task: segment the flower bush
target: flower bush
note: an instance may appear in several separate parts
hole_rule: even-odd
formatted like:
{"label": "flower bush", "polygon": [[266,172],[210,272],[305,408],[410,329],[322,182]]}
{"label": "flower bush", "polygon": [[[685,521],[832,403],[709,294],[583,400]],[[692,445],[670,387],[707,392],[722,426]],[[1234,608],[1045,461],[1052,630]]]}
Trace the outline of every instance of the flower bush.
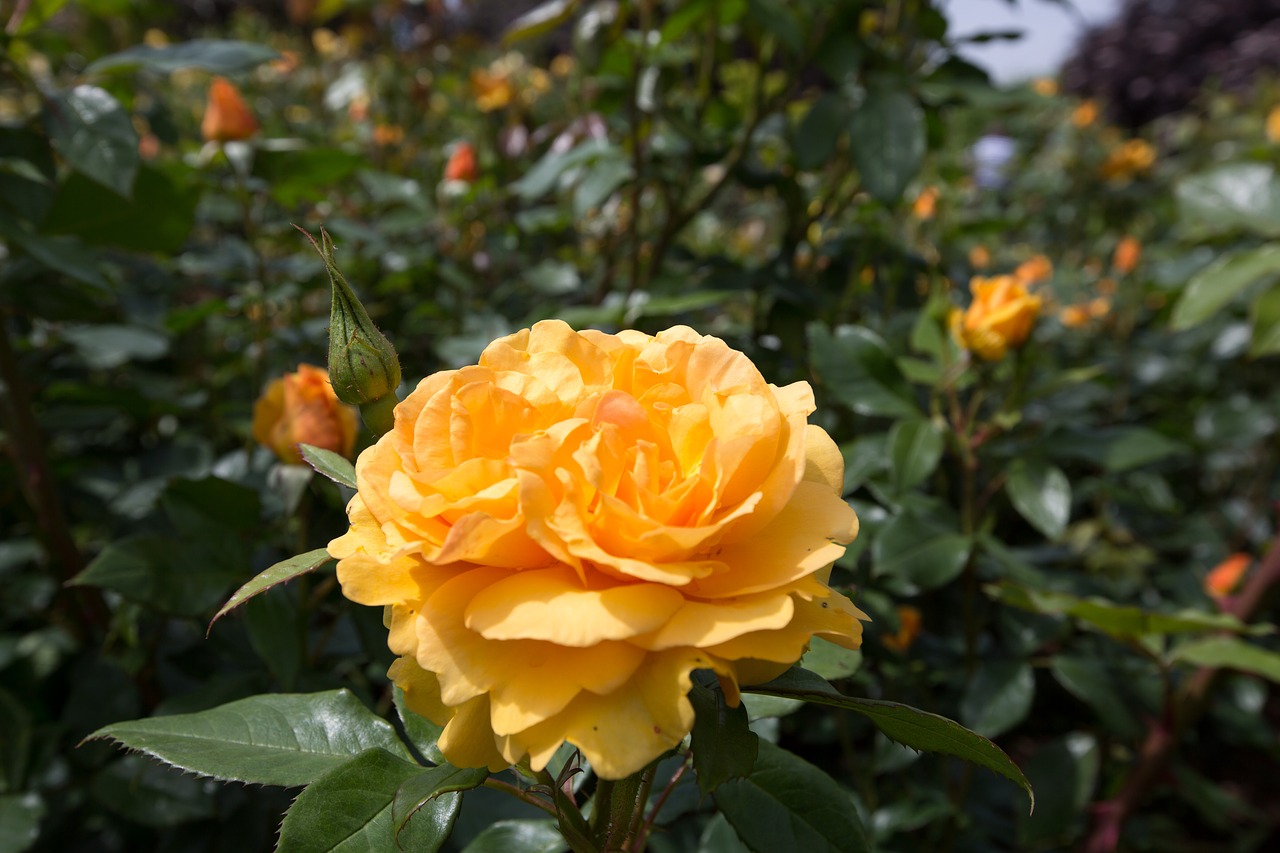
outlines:
{"label": "flower bush", "polygon": [[395,428],[362,454],[356,468],[359,490],[350,503],[351,531],[329,544],[345,595],[361,604],[390,606],[391,677],[405,690],[409,707],[444,727],[439,748],[456,765],[502,767],[528,758],[541,771],[565,740],[578,747],[603,779],[634,774],[692,730],[691,671],[713,669],[736,706],[739,685],[770,681],[801,657],[814,635],[857,649],[865,615],[825,583],[830,567],[857,533],[857,516],[840,497],[844,460],[823,429],[805,423],[815,404],[807,383],[769,386],[745,356],[684,326],[656,334],[576,332],[561,322],[546,321],[487,346],[477,365],[428,376],[395,410]]}

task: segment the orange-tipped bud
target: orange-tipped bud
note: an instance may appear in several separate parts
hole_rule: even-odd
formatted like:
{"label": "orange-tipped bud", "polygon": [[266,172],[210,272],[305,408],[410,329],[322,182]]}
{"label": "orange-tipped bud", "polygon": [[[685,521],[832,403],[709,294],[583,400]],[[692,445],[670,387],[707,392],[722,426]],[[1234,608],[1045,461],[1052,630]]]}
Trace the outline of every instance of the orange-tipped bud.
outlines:
{"label": "orange-tipped bud", "polygon": [[236,86],[223,77],[215,77],[210,87],[206,109],[201,125],[202,136],[208,141],[224,142],[243,140],[252,136],[259,130],[259,123],[249,109]]}

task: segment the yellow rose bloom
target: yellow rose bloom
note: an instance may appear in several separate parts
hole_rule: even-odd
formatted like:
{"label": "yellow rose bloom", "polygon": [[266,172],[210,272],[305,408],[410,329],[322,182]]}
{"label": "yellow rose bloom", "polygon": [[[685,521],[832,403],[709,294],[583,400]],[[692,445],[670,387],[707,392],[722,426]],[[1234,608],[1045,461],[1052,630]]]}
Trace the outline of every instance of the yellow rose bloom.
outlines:
{"label": "yellow rose bloom", "polygon": [[456,766],[501,768],[525,759],[540,770],[566,740],[580,750],[603,779],[627,777],[679,743],[691,730],[694,712],[687,698],[693,669],[714,670],[732,703],[740,686],[774,678],[799,658],[815,635],[854,649],[860,645],[864,614],[826,584],[831,565],[857,533],[857,517],[841,496],[843,459],[826,432],[806,422],[815,405],[808,383],[771,386],[744,355],[682,326],[657,334],[576,332],[563,322],[546,321],[490,344],[476,365],[429,375],[395,410],[395,428],[362,454],[356,464],[358,492],[347,507],[352,527],[329,546],[345,596],[359,603],[387,607],[390,649],[399,656],[389,673],[414,711],[444,726],[438,746]]}
{"label": "yellow rose bloom", "polygon": [[949,317],[951,332],[958,345],[975,353],[984,360],[995,361],[1003,357],[1009,348],[1016,348],[1027,340],[1038,316],[1041,304],[1041,298],[1028,292],[1026,283],[1013,276],[1004,275],[987,278],[975,276],[970,285],[972,300],[968,310],[957,308],[953,309]]}
{"label": "yellow rose bloom", "polygon": [[326,370],[306,364],[300,364],[296,373],[289,373],[271,383],[254,405],[252,433],[255,440],[275,453],[282,461],[292,464],[303,464],[297,444],[306,443],[350,457],[358,430],[358,422],[355,409],[340,402],[335,395]]}

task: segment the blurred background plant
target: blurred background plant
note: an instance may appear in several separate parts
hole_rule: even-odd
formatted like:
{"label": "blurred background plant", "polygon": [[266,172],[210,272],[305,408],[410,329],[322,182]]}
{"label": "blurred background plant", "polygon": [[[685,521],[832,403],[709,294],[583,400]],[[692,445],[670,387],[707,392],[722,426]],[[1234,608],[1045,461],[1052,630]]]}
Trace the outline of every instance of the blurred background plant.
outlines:
{"label": "blurred background plant", "polygon": [[[1086,101],[1045,80],[998,88],[959,54],[942,8],[930,0],[651,0],[547,3],[541,6],[324,0],[250,3],[20,0],[7,4],[0,67],[0,377],[4,387],[0,570],[0,850],[269,849],[291,791],[214,785],[82,737],[115,720],[198,711],[256,693],[349,689],[381,715],[391,710],[384,631],[376,616],[341,600],[330,567],[263,595],[205,631],[227,594],[269,564],[322,546],[345,527],[346,490],[254,442],[254,400],[287,372],[325,361],[330,287],[323,261],[293,227],[328,230],[374,321],[398,347],[406,381],[473,361],[491,339],[550,316],[609,330],[689,324],[746,352],[772,382],[815,381],[821,420],[846,454],[845,489],[863,528],[832,580],[874,617],[859,663],[817,668],[849,694],[908,702],[954,718],[1003,745],[1036,785],[1039,807],[1028,817],[1012,784],[959,762],[898,748],[860,718],[781,700],[747,697],[754,728],[835,776],[881,849],[1259,850],[1276,843],[1280,652],[1266,595],[1279,577],[1276,353],[1280,351],[1280,139],[1276,83],[1261,70],[1220,89],[1207,71],[1148,111],[1110,83],[1080,82],[1093,38],[1064,78]],[[742,850],[736,831],[687,783],[673,787],[651,850]],[[467,794],[448,849],[510,849],[487,826],[541,814],[480,790]],[[1275,28],[1273,15],[1239,24],[1235,38]],[[1007,277],[990,305],[974,279]]]}

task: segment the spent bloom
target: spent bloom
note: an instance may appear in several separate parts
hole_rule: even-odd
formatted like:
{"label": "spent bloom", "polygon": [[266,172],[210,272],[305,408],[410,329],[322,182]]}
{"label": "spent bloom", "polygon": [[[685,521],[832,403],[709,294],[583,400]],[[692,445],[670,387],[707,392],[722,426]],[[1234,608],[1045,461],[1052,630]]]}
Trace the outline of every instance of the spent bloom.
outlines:
{"label": "spent bloom", "polygon": [[561,321],[546,321],[489,344],[476,365],[429,375],[395,410],[395,427],[361,455],[356,465],[358,492],[348,506],[351,529],[329,545],[345,595],[358,603],[386,607],[390,649],[399,656],[389,673],[414,711],[444,726],[438,745],[454,765],[500,768],[525,759],[540,770],[566,740],[580,750],[603,779],[628,776],[680,742],[694,723],[688,694],[693,669],[713,670],[734,705],[741,686],[774,678],[799,658],[815,634],[854,649],[860,644],[864,614],[826,584],[831,565],[857,533],[857,517],[840,495],[843,461],[829,435],[806,421],[815,406],[808,383],[771,386],[744,355],[682,326],[657,334],[576,332]]}
{"label": "spent bloom", "polygon": [[1041,308],[1041,298],[1030,293],[1025,282],[1014,276],[1004,275],[991,277],[974,277],[970,284],[972,299],[969,309],[953,308],[949,317],[951,332],[957,344],[985,360],[994,361],[1001,359],[1009,349],[1021,346],[1029,337]]}
{"label": "spent bloom", "polygon": [[255,440],[275,453],[283,462],[300,465],[303,461],[298,449],[298,443],[306,443],[350,457],[353,449],[358,428],[355,409],[340,402],[335,395],[326,370],[306,364],[299,364],[297,372],[286,374],[270,383],[254,405],[252,433]]}
{"label": "spent bloom", "polygon": [[207,141],[223,142],[244,140],[254,135],[259,129],[258,122],[248,107],[236,86],[223,77],[215,77],[210,86],[206,108],[201,125],[202,136]]}

